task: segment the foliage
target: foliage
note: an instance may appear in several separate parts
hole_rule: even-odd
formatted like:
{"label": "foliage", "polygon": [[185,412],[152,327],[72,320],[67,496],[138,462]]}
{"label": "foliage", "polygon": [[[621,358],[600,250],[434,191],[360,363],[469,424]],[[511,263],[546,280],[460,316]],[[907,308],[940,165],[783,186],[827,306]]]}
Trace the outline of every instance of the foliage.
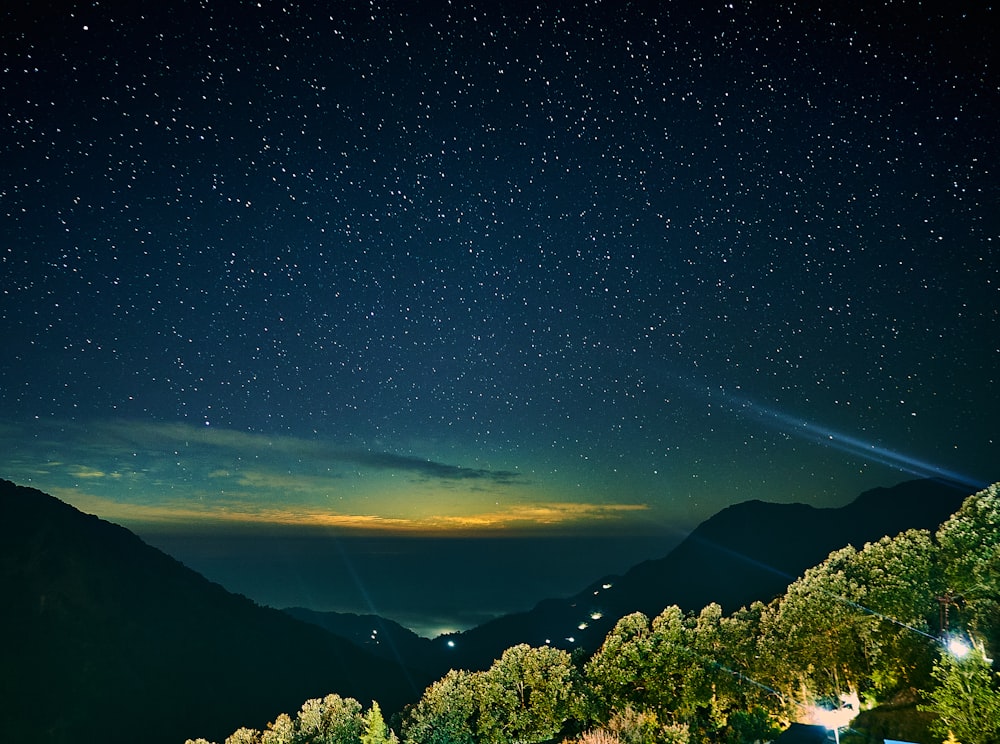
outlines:
{"label": "foliage", "polygon": [[958,512],[939,529],[937,535],[947,587],[962,602],[965,622],[970,630],[985,639],[991,649],[1000,645],[1000,540],[996,539],[1000,531],[1000,482],[967,498]]}
{"label": "foliage", "polygon": [[622,744],[621,740],[613,733],[605,729],[595,729],[583,733],[576,741],[575,744]]}
{"label": "foliage", "polygon": [[616,709],[628,706],[643,710],[650,708],[648,677],[652,675],[650,664],[650,638],[651,632],[648,618],[643,614],[637,612],[621,618],[606,638],[602,646],[585,665],[585,679],[591,694],[592,709],[591,716],[599,722],[606,723]]}
{"label": "foliage", "polygon": [[797,688],[805,688],[819,697],[837,697],[849,690],[858,689],[866,670],[864,640],[871,635],[870,625],[877,621],[873,617],[860,611],[858,601],[862,599],[863,588],[856,575],[856,549],[848,546],[831,554],[822,564],[806,571],[804,576],[791,584],[780,602],[767,640],[774,658],[782,660],[783,666],[776,670],[777,681],[784,677],[784,687],[788,695],[795,696]]}
{"label": "foliage", "polygon": [[764,606],[758,605],[725,619],[719,606],[711,603],[695,616],[685,616],[677,606],[668,608],[651,622],[638,613],[623,618],[609,634],[604,644],[585,666],[585,680],[591,694],[591,714],[595,721],[614,730],[614,722],[637,716],[644,717],[638,734],[633,734],[629,727],[616,731],[621,739],[638,744],[693,736],[699,739],[715,738],[726,729],[730,714],[749,707],[773,692],[753,679],[757,654],[754,636]]}
{"label": "foliage", "polygon": [[930,702],[921,709],[936,713],[939,717],[931,725],[933,731],[942,736],[953,736],[965,744],[998,744],[1000,740],[1000,687],[997,676],[981,653],[973,651],[960,660],[945,651],[934,668],[933,675],[939,684],[927,694]]}
{"label": "foliage", "polygon": [[864,547],[857,557],[859,581],[863,584],[864,612],[869,613],[879,621],[869,626],[870,634],[863,640],[869,674],[862,687],[878,695],[886,695],[904,687],[917,687],[925,684],[933,659],[933,646],[928,641],[933,629],[931,624],[936,618],[937,598],[946,589],[939,565],[938,550],[929,532],[920,530],[909,530],[895,537],[885,537]]}
{"label": "foliage", "polygon": [[342,698],[334,693],[321,699],[311,699],[304,703],[297,716],[297,742],[312,744],[354,744],[360,736],[362,723],[361,711],[362,707],[360,703],[352,698]]}
{"label": "foliage", "polygon": [[274,722],[270,723],[261,736],[261,744],[295,744],[295,724],[288,714],[282,713],[276,718]]}
{"label": "foliage", "polygon": [[258,744],[261,739],[261,733],[255,729],[242,727],[238,729],[225,740],[225,744]]}
{"label": "foliage", "polygon": [[773,717],[764,708],[755,708],[748,711],[736,711],[728,718],[728,726],[724,741],[728,744],[750,744],[761,741],[771,741],[779,735],[780,729],[775,725]]}
{"label": "foliage", "polygon": [[608,724],[608,728],[622,744],[655,744],[659,727],[657,716],[649,712],[640,713],[627,705],[623,710],[617,711]]}
{"label": "foliage", "polygon": [[781,713],[784,706],[784,698],[774,687],[767,675],[763,646],[763,622],[772,613],[772,609],[758,601],[753,603],[749,608],[741,608],[728,617],[721,617],[719,631],[720,641],[726,653],[724,658],[725,666],[720,668],[727,673],[726,688],[731,699],[734,713],[756,709],[767,710],[775,714]]}
{"label": "foliage", "polygon": [[479,701],[479,741],[489,744],[503,744],[507,742],[539,742],[554,737],[572,713],[572,690],[573,669],[569,655],[564,651],[548,646],[535,648],[522,644],[508,649],[483,677]]}
{"label": "foliage", "polygon": [[363,715],[360,737],[360,744],[397,744],[398,740],[394,732],[390,731],[383,718],[380,707],[377,702],[373,702],[372,707]]}
{"label": "foliage", "polygon": [[[321,699],[310,699],[305,702],[294,719],[285,713],[281,714],[261,732],[251,728],[242,727],[226,738],[225,744],[358,744],[362,739],[362,725],[375,717],[371,710],[362,717],[362,705],[352,698],[343,698],[335,694],[331,694]],[[396,740],[391,736],[384,740],[373,740],[370,744],[389,744]],[[188,740],[187,744],[211,744],[204,739]],[[378,720],[381,720],[381,712],[377,711]],[[378,710],[377,703],[373,703],[373,709]]]}
{"label": "foliage", "polygon": [[404,744],[474,744],[476,719],[478,681],[481,675],[459,670],[451,670],[441,679],[426,689],[419,702],[408,710],[403,721],[402,732]]}
{"label": "foliage", "polygon": [[768,661],[764,673],[789,701],[798,698],[838,698],[846,693],[859,693],[870,697],[887,695],[903,687],[923,684],[933,659],[929,619],[934,616],[936,597],[944,588],[937,565],[937,549],[926,531],[912,530],[865,545],[860,552],[849,546],[830,554],[827,559],[790,585],[782,598],[762,618],[760,644]]}
{"label": "foliage", "polygon": [[454,670],[428,688],[418,703],[407,711],[402,727],[405,744],[432,744],[485,742],[491,744],[505,744],[509,742],[540,742],[554,737],[578,710],[576,674],[569,655],[564,651],[547,646],[535,648],[523,644],[507,649],[487,672],[473,673]]}

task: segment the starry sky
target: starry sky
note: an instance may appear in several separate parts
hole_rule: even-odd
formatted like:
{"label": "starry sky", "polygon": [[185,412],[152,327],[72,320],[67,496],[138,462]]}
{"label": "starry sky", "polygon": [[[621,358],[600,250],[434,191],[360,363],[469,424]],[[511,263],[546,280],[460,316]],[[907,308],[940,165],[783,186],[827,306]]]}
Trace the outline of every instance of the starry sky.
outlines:
{"label": "starry sky", "polygon": [[[575,2],[76,2],[45,4],[20,0],[0,10],[0,238],[0,474],[131,528],[228,586],[268,603],[393,614],[425,629],[431,611],[399,588],[400,564],[424,597],[464,597],[436,627],[455,627],[550,596],[669,549],[688,529],[730,503],[756,498],[837,507],[868,488],[939,475],[975,488],[1000,478],[996,422],[1000,413],[1000,209],[996,11],[921,3]],[[337,563],[342,589],[317,589],[315,561]]]}

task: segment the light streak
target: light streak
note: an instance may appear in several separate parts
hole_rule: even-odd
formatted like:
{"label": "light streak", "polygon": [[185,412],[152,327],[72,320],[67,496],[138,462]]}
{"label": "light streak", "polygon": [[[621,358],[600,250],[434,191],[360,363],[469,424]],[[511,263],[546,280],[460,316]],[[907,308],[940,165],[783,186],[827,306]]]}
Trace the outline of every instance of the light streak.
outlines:
{"label": "light streak", "polygon": [[739,414],[751,417],[771,427],[808,441],[835,449],[857,457],[923,478],[939,478],[978,490],[987,487],[984,481],[905,454],[862,439],[742,398],[730,396],[730,400]]}

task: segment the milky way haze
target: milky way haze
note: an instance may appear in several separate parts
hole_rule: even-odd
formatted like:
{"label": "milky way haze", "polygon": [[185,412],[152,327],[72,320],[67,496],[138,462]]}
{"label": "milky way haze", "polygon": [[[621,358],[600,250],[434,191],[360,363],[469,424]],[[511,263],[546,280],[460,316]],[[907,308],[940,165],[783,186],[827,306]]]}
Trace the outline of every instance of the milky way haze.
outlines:
{"label": "milky way haze", "polygon": [[911,2],[840,10],[842,4],[650,3],[375,2],[358,3],[69,3],[58,13],[31,1],[0,11],[2,119],[0,293],[0,474],[149,533],[313,529],[326,533],[405,536],[658,535],[689,527],[727,504],[751,498],[839,505],[866,488],[938,474],[974,487],[997,478],[998,288],[998,85],[993,10],[968,14]]}

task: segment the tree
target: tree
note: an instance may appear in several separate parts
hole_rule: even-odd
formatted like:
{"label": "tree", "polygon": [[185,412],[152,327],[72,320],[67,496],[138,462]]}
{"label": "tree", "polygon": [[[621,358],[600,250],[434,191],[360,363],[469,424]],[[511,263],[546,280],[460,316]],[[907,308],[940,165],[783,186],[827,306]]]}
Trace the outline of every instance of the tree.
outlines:
{"label": "tree", "polygon": [[782,655],[786,662],[784,686],[787,696],[794,697],[804,686],[811,696],[837,698],[850,690],[857,690],[868,671],[863,639],[871,635],[871,626],[878,620],[860,609],[864,600],[864,588],[857,571],[856,551],[851,545],[830,554],[824,562],[806,571],[802,577],[791,584],[778,604],[776,622],[769,639],[774,653]]}
{"label": "tree", "polygon": [[379,704],[373,701],[371,708],[365,713],[362,719],[360,738],[360,744],[397,744],[397,739],[395,733],[390,731],[384,720]]}
{"label": "tree", "polygon": [[776,715],[783,712],[783,698],[768,678],[768,665],[762,650],[762,639],[764,619],[770,610],[764,603],[757,601],[748,606],[741,608],[729,616],[721,617],[719,625],[719,641],[725,652],[724,659],[725,670],[728,674],[728,693],[733,699],[733,708],[737,711],[764,709]]}
{"label": "tree", "polygon": [[585,674],[592,696],[592,714],[599,723],[606,724],[629,707],[639,714],[655,715],[658,740],[681,739],[689,735],[690,727],[699,736],[716,731],[722,724],[717,695],[718,687],[723,680],[728,684],[728,673],[719,661],[724,656],[723,643],[720,633],[721,611],[718,605],[708,605],[697,618],[687,618],[677,606],[668,607],[650,622],[639,612],[622,618],[609,635],[602,646],[586,665]]}
{"label": "tree", "polygon": [[288,714],[281,713],[267,728],[263,733],[261,739],[262,744],[295,744],[295,726],[293,721]]}
{"label": "tree", "polygon": [[937,606],[936,599],[945,589],[938,564],[939,552],[928,531],[910,530],[893,537],[886,537],[867,545],[856,555],[854,573],[863,589],[862,595],[857,598],[859,613],[873,617],[873,622],[857,624],[867,668],[867,677],[861,683],[875,695],[886,696],[903,687],[922,686],[926,681],[937,648],[929,640]]}
{"label": "tree", "polygon": [[361,704],[353,698],[342,698],[334,693],[321,698],[307,700],[301,707],[296,720],[296,743],[301,744],[356,744],[361,733]]}
{"label": "tree", "polygon": [[562,650],[547,646],[532,648],[524,643],[506,650],[481,679],[478,702],[477,740],[492,744],[505,744],[509,742],[541,742],[558,734],[575,709],[574,671],[569,654]]}
{"label": "tree", "polygon": [[225,739],[225,744],[260,744],[261,740],[261,732],[255,729],[245,727],[241,727]]}
{"label": "tree", "polygon": [[452,669],[444,677],[427,688],[418,703],[408,709],[403,719],[402,733],[404,744],[476,744],[474,728],[477,723],[477,692],[482,674]]}
{"label": "tree", "polygon": [[1000,641],[1000,520],[1000,482],[967,498],[960,509],[938,531],[936,537],[941,550],[941,557],[948,588],[963,601],[968,629],[985,639],[989,648],[996,648]]}
{"label": "tree", "polygon": [[761,708],[755,708],[748,711],[735,711],[729,716],[727,730],[724,740],[727,744],[751,744],[762,741],[772,741],[781,733],[781,729],[775,724],[771,715],[765,710]]}
{"label": "tree", "polygon": [[604,643],[585,665],[584,674],[591,696],[591,717],[603,724],[608,722],[615,711],[629,706],[641,712],[652,708],[648,679],[653,673],[651,666],[651,631],[649,620],[644,614],[637,612],[620,619],[606,637]]}
{"label": "tree", "polygon": [[965,744],[998,744],[1000,740],[1000,693],[997,676],[981,653],[973,651],[960,660],[945,651],[933,669],[933,675],[939,684],[928,693],[929,703],[921,706],[922,710],[936,713],[938,717],[931,725],[933,732],[941,736],[952,736]]}

